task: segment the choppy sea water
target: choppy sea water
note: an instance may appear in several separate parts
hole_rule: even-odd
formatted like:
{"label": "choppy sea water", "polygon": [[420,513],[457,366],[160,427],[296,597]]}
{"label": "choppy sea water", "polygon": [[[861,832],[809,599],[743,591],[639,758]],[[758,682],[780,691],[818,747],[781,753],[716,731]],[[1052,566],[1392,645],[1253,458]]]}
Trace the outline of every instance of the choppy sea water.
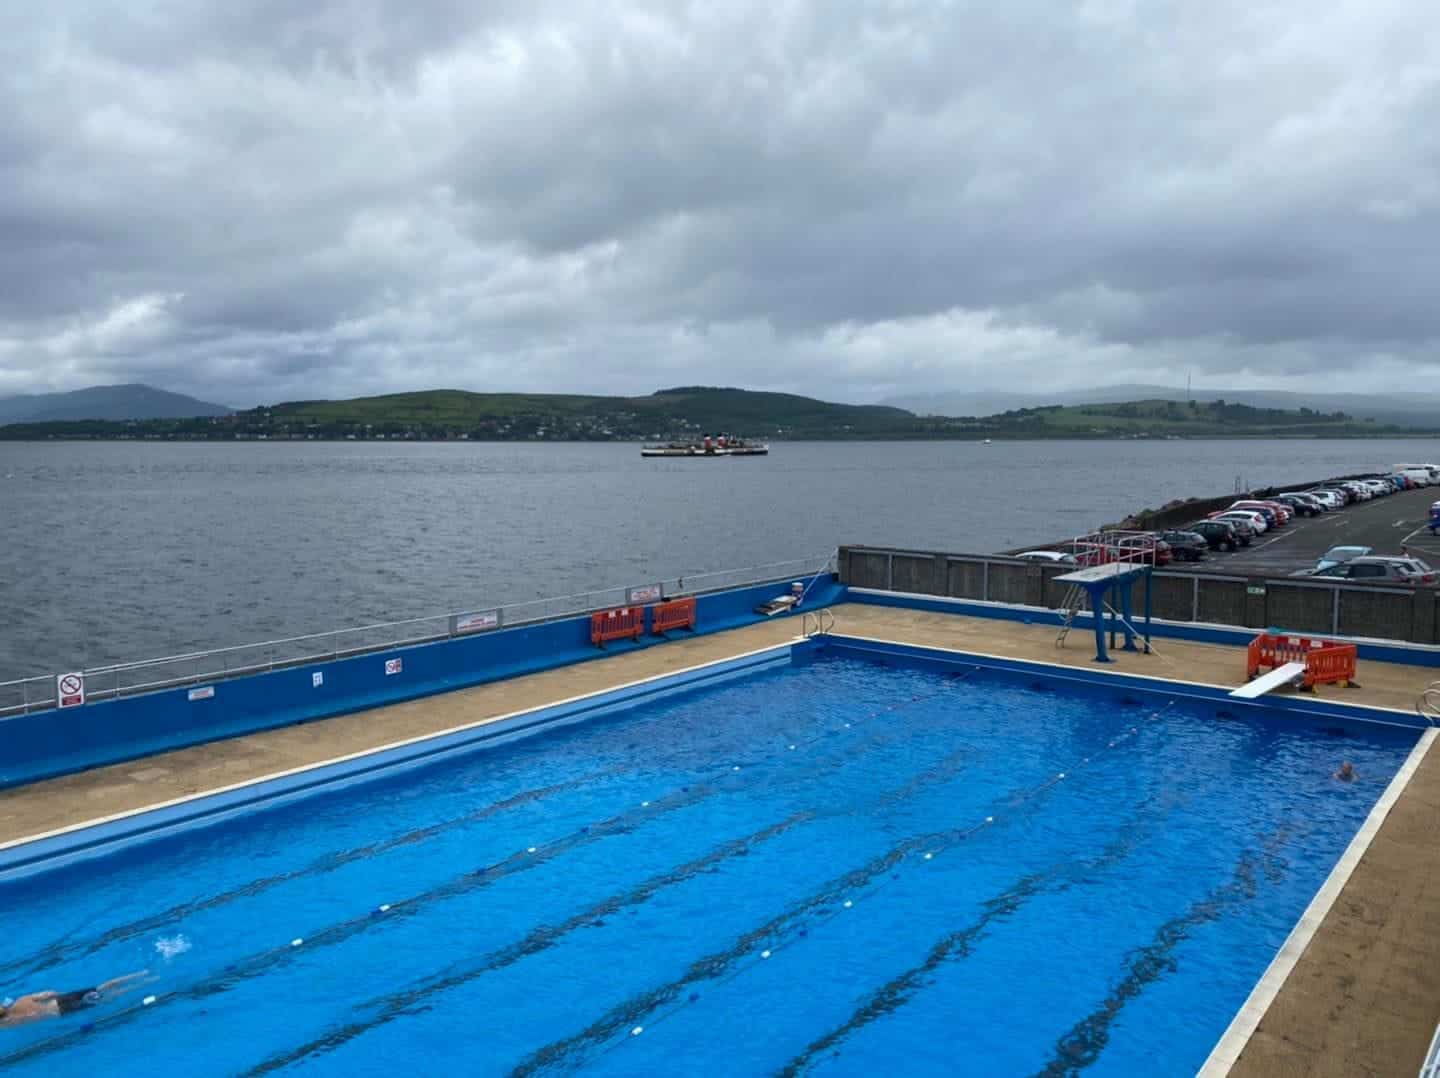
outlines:
{"label": "choppy sea water", "polygon": [[1389,467],[1409,457],[1440,457],[1425,441],[1310,441],[778,443],[764,459],[644,461],[634,445],[275,443],[264,444],[0,443],[0,679],[114,662],[823,554],[844,542],[982,553],[1072,535],[1176,497],[1227,493],[1239,479],[1247,486]]}

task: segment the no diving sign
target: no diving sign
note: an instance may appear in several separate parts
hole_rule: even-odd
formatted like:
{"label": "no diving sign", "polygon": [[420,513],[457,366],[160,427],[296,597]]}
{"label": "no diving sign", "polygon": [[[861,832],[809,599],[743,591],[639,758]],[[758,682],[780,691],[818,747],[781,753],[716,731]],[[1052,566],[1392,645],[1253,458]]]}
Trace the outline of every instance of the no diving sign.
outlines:
{"label": "no diving sign", "polygon": [[63,708],[82,706],[85,702],[84,674],[79,672],[57,675],[57,691],[58,707]]}

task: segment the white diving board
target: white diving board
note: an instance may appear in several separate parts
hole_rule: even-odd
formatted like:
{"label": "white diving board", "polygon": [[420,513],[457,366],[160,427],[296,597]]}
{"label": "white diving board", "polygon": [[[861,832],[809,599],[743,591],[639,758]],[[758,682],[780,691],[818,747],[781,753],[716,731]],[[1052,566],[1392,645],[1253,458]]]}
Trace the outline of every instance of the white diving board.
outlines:
{"label": "white diving board", "polygon": [[1114,580],[1135,573],[1139,573],[1148,568],[1148,565],[1134,562],[1112,562],[1073,571],[1053,578],[1055,582],[1077,584],[1098,583],[1103,581]]}
{"label": "white diving board", "polygon": [[1277,668],[1266,674],[1229,693],[1231,697],[1247,699],[1253,699],[1290,683],[1303,676],[1307,666],[1301,662],[1292,662]]}

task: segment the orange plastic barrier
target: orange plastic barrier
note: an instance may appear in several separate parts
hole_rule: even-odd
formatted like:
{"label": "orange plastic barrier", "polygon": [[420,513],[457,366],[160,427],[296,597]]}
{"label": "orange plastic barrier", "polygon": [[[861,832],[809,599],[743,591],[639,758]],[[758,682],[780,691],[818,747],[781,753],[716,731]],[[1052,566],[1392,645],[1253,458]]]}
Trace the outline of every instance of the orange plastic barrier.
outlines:
{"label": "orange plastic barrier", "polygon": [[1263,667],[1276,668],[1291,662],[1303,662],[1306,667],[1303,686],[1309,690],[1318,684],[1339,682],[1343,687],[1354,684],[1357,665],[1357,647],[1352,644],[1342,644],[1320,639],[1267,634],[1260,634],[1247,647],[1247,677],[1254,678]]}
{"label": "orange plastic barrier", "polygon": [[661,603],[651,608],[651,633],[657,635],[677,629],[685,629],[694,630],[696,623],[696,601],[694,597],[690,597]]}
{"label": "orange plastic barrier", "polygon": [[591,624],[591,640],[594,645],[601,646],[611,640],[627,638],[637,639],[644,633],[645,608],[636,606],[592,613]]}

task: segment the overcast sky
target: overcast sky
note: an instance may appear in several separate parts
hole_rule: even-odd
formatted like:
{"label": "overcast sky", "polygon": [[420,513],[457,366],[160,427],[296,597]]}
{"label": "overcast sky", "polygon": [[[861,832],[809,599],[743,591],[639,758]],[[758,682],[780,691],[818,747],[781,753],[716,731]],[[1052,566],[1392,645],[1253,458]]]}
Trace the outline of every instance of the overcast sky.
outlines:
{"label": "overcast sky", "polygon": [[54,1],[0,6],[0,395],[136,380],[234,405],[421,388],[634,392],[690,382],[784,389],[855,402],[937,389],[1057,387],[1132,381],[1339,389],[1440,385],[1440,3],[1430,0],[1117,0],[588,2],[534,0]]}

